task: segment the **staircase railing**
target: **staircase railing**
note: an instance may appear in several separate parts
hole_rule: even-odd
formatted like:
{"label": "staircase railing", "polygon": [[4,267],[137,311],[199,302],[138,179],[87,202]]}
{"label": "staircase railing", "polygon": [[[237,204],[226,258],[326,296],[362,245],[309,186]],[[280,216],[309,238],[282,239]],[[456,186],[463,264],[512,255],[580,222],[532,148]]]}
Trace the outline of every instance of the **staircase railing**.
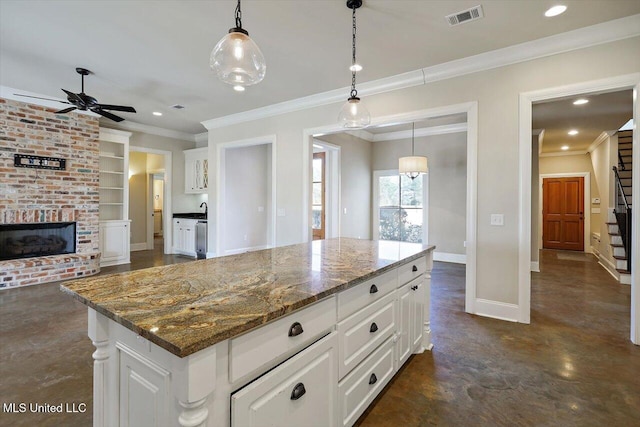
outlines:
{"label": "staircase railing", "polygon": [[631,239],[632,215],[631,208],[627,200],[627,196],[622,185],[617,166],[613,166],[613,170],[615,175],[615,181],[614,194],[615,206],[614,211],[625,250],[627,261],[627,271],[631,273]]}
{"label": "staircase railing", "polygon": [[622,158],[621,152],[619,150],[618,152],[618,158],[620,170],[624,171],[625,169],[626,171],[626,167]]}

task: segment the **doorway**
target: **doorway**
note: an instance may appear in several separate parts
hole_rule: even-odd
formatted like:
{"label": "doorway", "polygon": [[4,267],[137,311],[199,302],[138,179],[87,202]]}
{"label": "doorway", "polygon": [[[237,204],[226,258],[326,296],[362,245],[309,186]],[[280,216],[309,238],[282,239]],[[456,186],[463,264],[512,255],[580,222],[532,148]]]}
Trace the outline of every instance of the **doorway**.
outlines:
{"label": "doorway", "polygon": [[313,152],[312,182],[313,189],[312,194],[312,211],[313,219],[312,224],[313,236],[313,240],[321,240],[325,239],[326,231],[326,218],[327,214],[326,203],[326,152]]}
{"label": "doorway", "polygon": [[542,189],[543,205],[542,211],[543,231],[543,249],[554,249],[580,251],[584,251],[585,235],[585,179],[581,176],[573,177],[543,177]]}

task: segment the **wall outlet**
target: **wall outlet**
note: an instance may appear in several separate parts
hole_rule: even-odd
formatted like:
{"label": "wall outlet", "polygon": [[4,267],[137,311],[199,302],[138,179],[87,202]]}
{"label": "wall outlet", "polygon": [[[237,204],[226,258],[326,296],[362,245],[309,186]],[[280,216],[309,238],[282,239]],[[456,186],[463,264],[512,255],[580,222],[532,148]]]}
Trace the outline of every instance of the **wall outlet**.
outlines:
{"label": "wall outlet", "polygon": [[246,233],[243,237],[244,241],[247,241],[248,240],[248,236]]}
{"label": "wall outlet", "polygon": [[491,219],[490,224],[496,226],[503,226],[504,224],[504,214],[491,214]]}
{"label": "wall outlet", "polygon": [[343,214],[346,215],[347,213],[347,208],[343,208]]}
{"label": "wall outlet", "polygon": [[286,216],[286,210],[284,209],[277,209],[277,216],[282,217]]}
{"label": "wall outlet", "polygon": [[264,207],[263,206],[259,206],[258,208],[258,212],[262,212],[264,211]]}

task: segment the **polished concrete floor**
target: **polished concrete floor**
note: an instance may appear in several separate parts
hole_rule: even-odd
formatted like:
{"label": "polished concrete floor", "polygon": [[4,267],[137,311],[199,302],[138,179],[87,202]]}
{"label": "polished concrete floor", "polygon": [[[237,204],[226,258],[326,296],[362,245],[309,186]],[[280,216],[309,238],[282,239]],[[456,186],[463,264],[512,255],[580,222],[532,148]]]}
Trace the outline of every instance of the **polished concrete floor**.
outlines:
{"label": "polished concrete floor", "polygon": [[[588,255],[543,250],[541,260],[542,273],[532,274],[532,325],[517,324],[464,314],[464,266],[435,262],[432,283],[432,323],[434,351],[413,356],[358,423],[363,426],[638,426],[640,418],[640,349],[629,342],[630,288],[616,282]],[[0,413],[0,426],[91,426],[92,382],[92,353],[94,349],[86,335],[86,307],[59,292],[57,283],[0,292],[0,393],[2,404],[12,403],[87,404],[87,412],[59,414]],[[189,258],[164,256],[158,251],[134,252],[131,265],[103,269],[103,274],[117,270],[143,268],[164,263],[189,262]]]}

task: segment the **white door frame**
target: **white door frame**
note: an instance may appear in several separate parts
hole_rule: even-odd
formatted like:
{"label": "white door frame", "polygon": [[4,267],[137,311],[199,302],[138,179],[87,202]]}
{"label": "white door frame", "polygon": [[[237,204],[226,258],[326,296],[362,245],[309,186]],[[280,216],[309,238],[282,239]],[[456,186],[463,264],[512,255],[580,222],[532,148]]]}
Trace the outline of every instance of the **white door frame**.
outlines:
{"label": "white door frame", "polygon": [[341,228],[340,224],[341,215],[339,214],[341,207],[341,147],[337,145],[319,140],[314,140],[314,144],[322,147],[321,151],[326,153],[325,164],[325,207],[326,211],[325,226],[325,238],[341,237]]}
{"label": "white door frame", "polygon": [[172,253],[172,233],[168,231],[173,229],[171,228],[172,210],[172,184],[172,151],[153,149],[144,147],[130,146],[129,148],[129,152],[140,152],[160,155],[164,156],[164,177],[163,212],[163,228],[165,231],[163,235],[164,246],[163,251],[164,254],[168,254]]}
{"label": "white door frame", "polygon": [[215,248],[215,256],[225,256],[224,239],[225,233],[226,205],[225,199],[226,191],[226,180],[225,176],[226,170],[225,153],[227,149],[247,147],[261,145],[271,145],[271,166],[270,217],[268,234],[267,239],[267,247],[271,248],[276,246],[276,179],[277,166],[276,158],[276,134],[227,142],[216,144],[216,192],[215,197],[216,201]]}
{"label": "white door frame", "polygon": [[[474,313],[476,309],[477,231],[477,167],[478,157],[477,153],[478,141],[478,101],[474,101],[448,106],[420,110],[392,115],[373,118],[371,126],[389,125],[421,120],[455,114],[467,114],[467,173],[466,216],[466,247],[465,312]],[[346,131],[338,122],[332,125],[303,129],[302,160],[304,166],[302,170],[302,187],[303,191],[302,206],[302,242],[308,242],[311,238],[311,204],[310,175],[312,164],[312,153],[313,135],[337,133]]]}
{"label": "white door frame", "polygon": [[[530,269],[531,263],[531,162],[532,106],[534,102],[588,94],[609,92],[628,89],[633,89],[633,115],[634,121],[633,144],[633,172],[632,184],[634,188],[640,189],[640,138],[638,126],[640,110],[640,73],[626,75],[521,93],[519,99],[519,261],[518,270],[519,304],[519,322],[530,323],[531,279]],[[640,227],[635,227],[632,231],[632,263],[631,292],[631,328],[630,339],[635,345],[640,345],[640,275],[638,271],[640,264]],[[640,212],[635,208],[632,213],[633,224],[640,224]]]}
{"label": "white door frame", "polygon": [[583,191],[584,197],[583,209],[584,213],[584,247],[583,252],[587,253],[591,253],[590,246],[591,215],[590,208],[591,195],[590,190],[591,186],[590,179],[590,172],[576,172],[572,173],[540,174],[539,185],[539,203],[538,218],[537,218],[539,226],[538,231],[538,237],[540,242],[539,249],[543,248],[542,238],[543,230],[543,191],[544,191],[543,182],[545,178],[561,178],[580,177],[584,178],[584,187]]}
{"label": "white door frame", "polygon": [[[372,195],[373,206],[372,219],[372,232],[373,240],[379,240],[379,216],[379,178],[382,176],[400,175],[398,169],[393,169],[391,170],[373,170]],[[429,173],[422,175],[423,183],[423,226],[422,241],[429,244]]]}

